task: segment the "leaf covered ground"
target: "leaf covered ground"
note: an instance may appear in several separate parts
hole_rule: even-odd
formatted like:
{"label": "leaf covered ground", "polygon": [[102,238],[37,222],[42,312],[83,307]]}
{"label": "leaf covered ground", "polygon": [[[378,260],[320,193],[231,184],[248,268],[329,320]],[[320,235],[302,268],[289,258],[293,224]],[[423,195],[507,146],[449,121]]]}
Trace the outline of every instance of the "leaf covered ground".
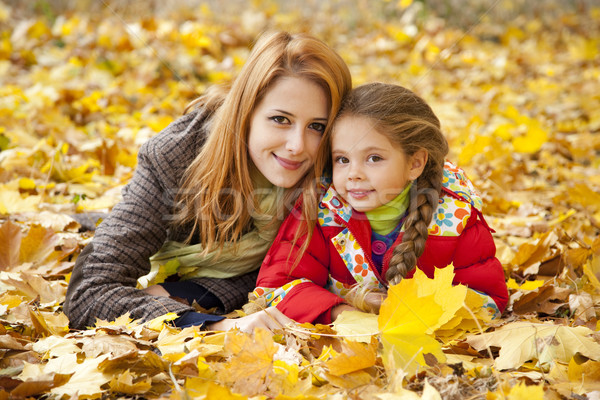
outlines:
{"label": "leaf covered ground", "polygon": [[[0,1],[0,398],[281,398],[425,399],[502,398],[591,399],[600,396],[600,338],[597,318],[600,291],[600,9],[591,2],[545,2],[546,10],[520,1],[467,2],[452,16],[436,17],[431,9],[451,2],[400,2],[307,2],[300,10],[280,2],[248,2],[232,11],[213,5],[146,10],[112,1],[92,12],[75,9],[54,9],[44,1],[36,2],[36,11],[14,2]],[[74,260],[94,234],[90,230],[120,197],[120,189],[132,177],[138,146],[180,115],[186,104],[212,84],[229,80],[243,63],[254,37],[265,28],[311,31],[337,49],[351,68],[355,85],[374,80],[394,82],[409,87],[429,101],[440,118],[452,148],[450,158],[464,168],[480,190],[509,286],[511,301],[501,319],[493,320],[472,311],[478,304],[462,286],[452,287],[448,270],[440,270],[433,281],[420,275],[393,288],[379,316],[347,313],[334,326],[287,326],[275,335],[256,330],[255,335],[174,329],[160,319],[143,324],[124,316],[116,321],[101,321],[86,331],[69,330],[61,306]]]}

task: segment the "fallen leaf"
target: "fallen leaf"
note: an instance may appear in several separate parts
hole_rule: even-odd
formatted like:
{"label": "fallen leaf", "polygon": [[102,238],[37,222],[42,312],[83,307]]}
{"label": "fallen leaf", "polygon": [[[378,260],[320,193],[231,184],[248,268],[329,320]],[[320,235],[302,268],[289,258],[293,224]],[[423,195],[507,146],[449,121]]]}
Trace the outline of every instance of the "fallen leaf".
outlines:
{"label": "fallen leaf", "polygon": [[371,344],[367,345],[359,342],[347,340],[343,342],[343,351],[330,359],[326,363],[329,373],[338,376],[368,368],[376,364],[376,346]]}
{"label": "fallen leaf", "polygon": [[524,314],[536,312],[540,312],[551,315],[555,313],[558,309],[567,303],[567,300],[571,290],[567,288],[556,287],[550,283],[548,283],[543,286],[527,293],[517,300],[513,305],[513,311],[517,314]]}
{"label": "fallen leaf", "polygon": [[225,345],[225,350],[231,355],[224,367],[218,374],[220,381],[230,384],[235,392],[248,395],[252,395],[263,392],[267,387],[267,377],[272,373],[273,363],[273,357],[276,353],[278,349],[273,340],[270,332],[263,329],[257,328],[254,333],[253,338],[247,335],[232,333],[228,335]]}
{"label": "fallen leaf", "polygon": [[109,384],[111,391],[130,395],[138,395],[143,394],[147,392],[151,389],[152,385],[150,377],[141,377],[134,376],[128,369],[117,377],[113,377]]}
{"label": "fallen leaf", "polygon": [[343,311],[332,324],[332,328],[340,335],[350,340],[366,343],[370,343],[373,336],[379,333],[377,322],[377,315],[358,311]]}
{"label": "fallen leaf", "polygon": [[462,286],[452,286],[452,279],[454,275],[450,267],[446,269],[437,269],[433,280],[429,279],[422,271],[417,270],[413,278],[402,280],[399,284],[391,286],[388,290],[388,295],[381,307],[378,322],[381,332],[381,339],[384,347],[383,360],[387,368],[401,368],[410,373],[414,373],[418,368],[426,365],[423,355],[429,353],[436,357],[438,361],[443,362],[445,357],[441,349],[441,344],[432,337],[433,332],[453,317],[456,312],[463,304],[466,294],[466,288]]}
{"label": "fallen leaf", "polygon": [[572,327],[560,325],[522,322],[514,322],[503,326],[495,331],[466,337],[466,342],[479,351],[485,350],[491,346],[500,348],[499,356],[494,363],[499,370],[518,368],[530,360],[537,360],[538,365],[550,365],[556,362],[568,363],[574,355],[578,353],[593,360],[600,360],[600,344],[591,337],[592,331],[584,326]]}

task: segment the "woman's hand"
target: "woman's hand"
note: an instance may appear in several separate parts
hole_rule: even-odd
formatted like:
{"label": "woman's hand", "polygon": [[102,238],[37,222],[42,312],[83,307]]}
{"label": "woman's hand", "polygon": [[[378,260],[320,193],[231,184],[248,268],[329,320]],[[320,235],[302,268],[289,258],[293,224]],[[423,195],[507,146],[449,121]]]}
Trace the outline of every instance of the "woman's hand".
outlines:
{"label": "woman's hand", "polygon": [[247,333],[252,333],[255,328],[263,328],[272,331],[283,328],[286,325],[295,321],[286,316],[275,307],[271,307],[264,310],[251,314],[247,316],[235,319],[226,319],[205,325],[205,329],[209,330],[224,331],[230,330],[236,328]]}

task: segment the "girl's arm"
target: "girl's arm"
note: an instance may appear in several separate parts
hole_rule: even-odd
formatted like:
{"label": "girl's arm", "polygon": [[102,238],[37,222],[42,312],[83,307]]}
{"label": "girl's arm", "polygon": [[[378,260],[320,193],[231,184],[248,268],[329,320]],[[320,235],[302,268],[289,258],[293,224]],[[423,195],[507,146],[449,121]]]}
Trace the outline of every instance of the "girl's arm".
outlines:
{"label": "girl's arm", "polygon": [[329,254],[327,241],[318,225],[314,230],[311,241],[306,251],[298,262],[294,265],[302,243],[303,237],[294,244],[294,236],[297,230],[301,228],[299,220],[295,217],[295,213],[291,213],[283,223],[276,238],[263,263],[258,276],[256,293],[261,294],[263,289],[272,290],[272,298],[268,301],[269,306],[274,305],[287,316],[298,322],[325,323],[332,322],[332,310],[335,306],[344,303],[343,299],[329,291],[325,288],[329,277]]}
{"label": "girl's arm", "polygon": [[496,249],[489,227],[483,221],[483,217],[478,214],[472,216],[474,222],[470,221],[459,237],[454,255],[453,263],[455,272],[454,283],[461,283],[472,289],[482,292],[492,297],[500,312],[503,312],[508,301],[508,292],[503,268],[499,260],[495,257]]}

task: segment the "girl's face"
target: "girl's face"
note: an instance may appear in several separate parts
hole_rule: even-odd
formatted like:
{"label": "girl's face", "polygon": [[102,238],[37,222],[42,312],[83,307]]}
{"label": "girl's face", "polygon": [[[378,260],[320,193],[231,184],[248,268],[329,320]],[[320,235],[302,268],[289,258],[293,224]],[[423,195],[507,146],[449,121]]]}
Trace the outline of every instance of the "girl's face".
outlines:
{"label": "girl's face", "polygon": [[283,77],[275,81],[262,100],[257,106],[251,118],[248,142],[248,150],[253,163],[266,179],[276,186],[289,188],[297,184],[313,165],[321,138],[326,126],[329,110],[328,100],[325,91],[315,83],[305,78],[289,77]]}
{"label": "girl's face", "polygon": [[389,202],[399,195],[410,181],[416,179],[422,172],[427,159],[427,153],[423,150],[417,151],[413,156],[407,157],[403,150],[393,143],[384,135],[375,130],[370,119],[365,117],[348,115],[342,117],[336,121],[332,138],[333,182],[336,191],[356,210],[363,212],[369,211]]}

